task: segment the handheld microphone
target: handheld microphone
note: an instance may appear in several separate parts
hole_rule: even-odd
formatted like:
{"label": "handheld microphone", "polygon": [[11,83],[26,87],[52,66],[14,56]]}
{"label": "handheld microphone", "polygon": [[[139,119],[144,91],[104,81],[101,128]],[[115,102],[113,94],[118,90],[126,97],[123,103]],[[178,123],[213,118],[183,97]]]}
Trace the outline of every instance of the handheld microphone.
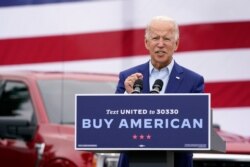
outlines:
{"label": "handheld microphone", "polygon": [[137,79],[134,84],[133,87],[134,90],[133,90],[132,94],[137,94],[141,93],[141,92],[143,88],[143,81],[141,79]]}
{"label": "handheld microphone", "polygon": [[164,82],[160,79],[159,79],[155,80],[155,81],[152,87],[153,88],[150,92],[150,93],[155,94],[159,94],[162,89],[163,83]]}

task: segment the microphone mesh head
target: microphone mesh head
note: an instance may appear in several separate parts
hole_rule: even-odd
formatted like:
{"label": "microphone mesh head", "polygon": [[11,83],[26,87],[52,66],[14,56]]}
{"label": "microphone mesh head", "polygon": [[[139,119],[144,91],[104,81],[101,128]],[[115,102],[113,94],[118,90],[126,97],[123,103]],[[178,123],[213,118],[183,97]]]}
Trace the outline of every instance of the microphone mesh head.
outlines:
{"label": "microphone mesh head", "polygon": [[143,81],[141,79],[137,79],[134,84],[133,87],[134,90],[136,87],[140,87],[140,89],[143,89]]}
{"label": "microphone mesh head", "polygon": [[158,87],[159,91],[161,91],[162,90],[163,82],[161,79],[157,79],[157,81],[156,79],[153,85],[153,89],[157,87]]}

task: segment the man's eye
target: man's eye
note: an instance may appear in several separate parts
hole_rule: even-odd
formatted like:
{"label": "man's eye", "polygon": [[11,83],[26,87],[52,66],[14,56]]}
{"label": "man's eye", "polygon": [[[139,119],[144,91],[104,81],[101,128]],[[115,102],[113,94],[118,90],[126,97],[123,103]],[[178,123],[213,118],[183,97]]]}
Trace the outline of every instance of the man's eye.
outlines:
{"label": "man's eye", "polygon": [[156,37],[151,38],[154,40],[158,40],[160,38]]}
{"label": "man's eye", "polygon": [[170,41],[170,38],[163,38],[164,41]]}

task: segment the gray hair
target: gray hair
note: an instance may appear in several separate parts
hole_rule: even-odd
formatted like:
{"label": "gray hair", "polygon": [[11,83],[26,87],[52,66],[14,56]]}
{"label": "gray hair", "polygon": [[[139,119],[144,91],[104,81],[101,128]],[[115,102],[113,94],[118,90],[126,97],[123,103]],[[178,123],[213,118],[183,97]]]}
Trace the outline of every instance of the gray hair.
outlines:
{"label": "gray hair", "polygon": [[179,39],[179,27],[175,20],[169,17],[165,16],[156,16],[154,17],[153,17],[149,24],[147,26],[145,30],[145,39],[149,39],[150,35],[150,27],[152,22],[155,21],[160,20],[169,22],[173,23],[175,31],[175,40]]}

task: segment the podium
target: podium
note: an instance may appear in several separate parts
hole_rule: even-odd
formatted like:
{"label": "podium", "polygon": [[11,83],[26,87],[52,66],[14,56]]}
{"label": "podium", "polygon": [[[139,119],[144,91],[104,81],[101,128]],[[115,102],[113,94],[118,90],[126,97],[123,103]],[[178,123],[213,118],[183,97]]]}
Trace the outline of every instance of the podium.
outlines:
{"label": "podium", "polygon": [[137,152],[139,151],[132,152],[132,151],[127,153],[128,155],[129,163],[129,167],[174,167],[174,152],[172,151],[143,151]]}
{"label": "podium", "polygon": [[150,94],[126,95],[85,95],[76,95],[76,114],[76,134],[75,149],[80,150],[100,152],[125,152],[129,159],[129,167],[174,167],[174,157],[176,152],[193,152],[216,153],[225,151],[225,143],[214,131],[212,127],[212,116],[210,104],[210,94],[172,94],[154,95]]}
{"label": "podium", "polygon": [[[127,152],[128,157],[129,161],[129,167],[174,167],[174,155],[175,151],[174,150],[172,151],[133,151]],[[225,152],[225,141],[223,141],[212,129],[211,138],[211,150],[203,151],[199,151],[201,153],[212,153]],[[195,150],[192,152],[194,152],[194,153],[198,151]]]}

